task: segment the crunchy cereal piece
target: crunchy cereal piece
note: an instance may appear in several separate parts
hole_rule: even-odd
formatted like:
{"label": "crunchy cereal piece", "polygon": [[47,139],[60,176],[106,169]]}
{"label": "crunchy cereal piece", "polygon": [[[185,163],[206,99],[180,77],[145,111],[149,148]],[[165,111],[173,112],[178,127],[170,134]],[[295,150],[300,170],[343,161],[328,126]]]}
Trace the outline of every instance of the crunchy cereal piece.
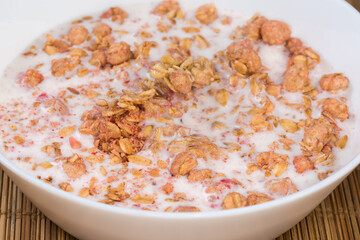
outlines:
{"label": "crunchy cereal piece", "polygon": [[65,137],[70,135],[74,133],[76,129],[76,128],[75,124],[74,126],[70,126],[62,128],[59,132],[60,133],[58,133],[60,137]]}
{"label": "crunchy cereal piece", "polygon": [[130,197],[130,195],[124,191],[125,185],[126,184],[120,184],[119,187],[115,188],[113,188],[109,189],[107,195],[104,195],[109,199],[115,201],[122,201]]}
{"label": "crunchy cereal piece", "polygon": [[104,23],[100,23],[94,27],[92,31],[92,33],[96,36],[104,37],[110,35],[112,31],[112,28],[108,25]]}
{"label": "crunchy cereal piece", "polygon": [[277,97],[280,95],[281,89],[281,85],[275,85],[269,84],[271,85],[267,85],[265,89],[265,90],[268,94],[272,96]]}
{"label": "crunchy cereal piece", "polygon": [[52,62],[51,70],[53,76],[58,77],[65,75],[65,73],[73,70],[76,66],[80,64],[80,58],[76,56],[77,57],[66,58],[54,59]]}
{"label": "crunchy cereal piece", "polygon": [[111,16],[111,19],[114,23],[116,20],[119,24],[123,24],[125,19],[128,17],[128,13],[122,9],[118,7],[113,7],[108,10],[109,11],[104,12],[101,16],[101,18],[110,18]]}
{"label": "crunchy cereal piece", "polygon": [[84,26],[80,25],[76,25],[78,26],[73,26],[69,31],[67,37],[68,35],[69,41],[70,41],[72,45],[79,45],[83,43],[87,38],[88,34],[88,31]]}
{"label": "crunchy cereal piece", "polygon": [[166,183],[165,185],[161,187],[161,189],[164,193],[168,195],[172,193],[174,189],[174,188],[173,184],[169,183]]}
{"label": "crunchy cereal piece", "polygon": [[282,128],[287,132],[293,133],[297,131],[298,129],[297,123],[289,119],[281,119],[279,122]]}
{"label": "crunchy cereal piece", "polygon": [[335,146],[341,149],[345,148],[347,143],[348,137],[349,136],[345,135],[344,136],[335,142]]}
{"label": "crunchy cereal piece", "polygon": [[62,40],[55,40],[49,35],[47,35],[47,40],[43,46],[42,48],[48,55],[52,55],[58,53],[63,53],[67,51],[71,45],[66,42]]}
{"label": "crunchy cereal piece", "polygon": [[267,151],[269,152],[263,152],[258,155],[256,159],[258,167],[259,167],[265,170],[272,170],[273,174],[277,177],[279,176],[287,169],[288,163],[287,164],[288,155],[278,154],[275,153],[271,151]]}
{"label": "crunchy cereal piece", "polygon": [[246,25],[242,27],[243,33],[246,36],[255,40],[259,40],[261,37],[261,28],[263,24],[267,21],[268,21],[267,18],[264,17],[259,15],[260,14],[255,14],[247,23]]}
{"label": "crunchy cereal piece", "polygon": [[106,55],[104,51],[100,50],[94,50],[96,51],[92,52],[92,56],[90,60],[89,59],[89,63],[99,68],[105,66],[105,65],[107,62]]}
{"label": "crunchy cereal piece", "polygon": [[338,119],[341,121],[342,121],[346,120],[349,116],[348,109],[347,105],[338,101],[337,99],[333,98],[327,98],[323,101],[322,106],[322,110],[328,113],[333,117]]}
{"label": "crunchy cereal piece", "polygon": [[229,60],[229,64],[232,68],[234,70],[240,73],[241,74],[252,74],[258,72],[261,66],[261,60],[256,51],[252,48],[252,44],[249,40],[245,40],[243,41],[234,43],[228,46],[227,51],[227,55]]}
{"label": "crunchy cereal piece", "polygon": [[289,26],[285,23],[281,21],[273,20],[269,20],[264,22],[261,28],[261,33],[263,41],[269,44],[270,45],[281,45],[283,44],[290,38],[291,34],[291,30]]}
{"label": "crunchy cereal piece", "polygon": [[170,71],[169,76],[170,81],[176,91],[180,93],[184,93],[185,94],[190,92],[192,88],[192,84],[193,80],[191,74],[188,73],[188,72],[181,70],[172,70],[174,71]]}
{"label": "crunchy cereal piece", "polygon": [[194,206],[179,206],[172,212],[200,212],[200,209]]}
{"label": "crunchy cereal piece", "polygon": [[319,82],[321,88],[326,91],[330,91],[343,90],[347,89],[349,81],[347,77],[346,77],[341,73],[334,73],[332,74],[326,74],[322,76]]}
{"label": "crunchy cereal piece", "polygon": [[227,103],[229,98],[229,92],[227,90],[223,89],[222,89],[218,91],[217,90],[215,97],[218,103],[223,106],[226,106]]}
{"label": "crunchy cereal piece", "polygon": [[260,193],[255,192],[248,194],[248,195],[247,199],[248,205],[255,205],[263,203],[274,200],[274,199],[263,193]]}
{"label": "crunchy cereal piece", "polygon": [[308,152],[315,151],[320,152],[326,144],[330,141],[334,127],[327,119],[323,118],[318,118],[320,119],[314,119],[306,130],[304,134],[304,137],[301,142],[301,146],[304,151],[310,151]]}
{"label": "crunchy cereal piece", "polygon": [[209,25],[210,24],[215,21],[218,17],[218,14],[215,5],[212,3],[208,4],[205,4],[199,7],[196,12],[195,15],[196,18],[203,24]]}
{"label": "crunchy cereal piece", "polygon": [[121,64],[122,63],[129,60],[133,55],[130,49],[130,45],[129,45],[125,42],[118,42],[120,43],[115,43],[111,44],[107,52],[107,62],[113,65]]}
{"label": "crunchy cereal piece", "polygon": [[303,44],[301,40],[297,38],[289,38],[287,42],[285,46],[286,46],[291,53],[295,55],[298,55],[303,53],[304,48]]}
{"label": "crunchy cereal piece", "polygon": [[30,69],[26,71],[25,76],[24,83],[29,87],[34,87],[41,83],[44,79],[43,75],[38,71],[34,69]]}
{"label": "crunchy cereal piece", "polygon": [[193,83],[195,87],[200,87],[205,85],[209,85],[215,79],[215,75],[212,63],[206,58],[204,57],[199,57],[198,59],[194,61],[194,64],[192,68],[191,67],[191,72],[194,78],[194,83]]}
{"label": "crunchy cereal piece", "polygon": [[87,52],[81,48],[71,48],[69,52],[66,54],[72,57],[76,56],[80,58],[88,56]]}
{"label": "crunchy cereal piece", "polygon": [[157,15],[166,15],[170,13],[170,15],[172,15],[177,12],[180,8],[179,6],[179,2],[178,2],[174,0],[164,0],[164,1],[160,3],[153,9],[151,13]]}
{"label": "crunchy cereal piece", "polygon": [[86,167],[83,158],[76,154],[75,153],[72,157],[62,158],[62,165],[63,169],[69,178],[78,178],[80,177],[87,172],[86,169]]}
{"label": "crunchy cereal piece", "polygon": [[212,174],[212,171],[209,169],[199,169],[201,170],[196,169],[192,169],[189,173],[189,174],[187,178],[189,182],[203,181],[204,180],[208,178],[211,178]]}
{"label": "crunchy cereal piece", "polygon": [[303,90],[305,86],[309,84],[310,82],[308,68],[306,64],[306,57],[302,55],[298,55],[291,58],[289,62],[288,67],[285,72],[284,74],[284,78],[283,83],[282,85],[284,89],[290,92],[295,92]]}
{"label": "crunchy cereal piece", "polygon": [[176,44],[172,44],[167,48],[166,53],[166,54],[172,58],[173,62],[172,64],[176,65],[180,65],[182,63],[190,57],[190,53],[189,49],[186,48]]}
{"label": "crunchy cereal piece", "polygon": [[314,163],[307,157],[303,155],[299,155],[301,156],[295,156],[293,160],[293,163],[296,169],[297,174],[298,173],[302,173],[306,171],[314,169]]}
{"label": "crunchy cereal piece", "polygon": [[265,188],[267,188],[273,196],[274,195],[285,196],[296,192],[298,191],[296,187],[292,181],[291,182],[290,178],[286,177],[286,178],[273,179],[266,182],[265,184]]}
{"label": "crunchy cereal piece", "polygon": [[174,159],[170,167],[170,172],[173,176],[186,175],[192,169],[196,167],[198,163],[195,157],[192,153],[186,152],[181,152],[183,153],[179,153]]}
{"label": "crunchy cereal piece", "polygon": [[128,156],[127,157],[128,161],[132,163],[144,166],[150,166],[152,164],[152,160],[149,159],[142,156],[136,155],[130,155]]}
{"label": "crunchy cereal piece", "polygon": [[226,185],[225,184],[220,182],[217,182],[213,184],[208,187],[205,191],[207,193],[221,193],[227,189],[228,189]]}
{"label": "crunchy cereal piece", "polygon": [[73,190],[72,185],[71,187],[70,183],[66,182],[63,182],[59,184],[59,188],[62,190],[66,191],[67,192],[72,192]]}
{"label": "crunchy cereal piece", "polygon": [[239,208],[247,206],[247,200],[244,196],[239,193],[235,192],[231,192],[226,195],[222,204],[223,209],[230,209]]}
{"label": "crunchy cereal piece", "polygon": [[140,196],[142,195],[137,195],[135,196],[130,198],[131,201],[141,204],[154,204],[155,202],[154,198],[152,196],[146,195]]}

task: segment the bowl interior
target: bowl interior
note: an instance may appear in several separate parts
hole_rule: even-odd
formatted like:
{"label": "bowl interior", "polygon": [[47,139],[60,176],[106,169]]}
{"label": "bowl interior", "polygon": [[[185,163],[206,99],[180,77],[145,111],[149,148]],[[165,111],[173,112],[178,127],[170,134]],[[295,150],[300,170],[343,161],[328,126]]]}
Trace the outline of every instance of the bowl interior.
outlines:
{"label": "bowl interior", "polygon": [[[335,71],[345,73],[350,79],[352,91],[350,102],[355,103],[360,102],[360,94],[354,94],[360,91],[360,73],[358,65],[358,56],[360,56],[360,31],[356,31],[360,26],[360,15],[344,1],[336,0],[324,0],[314,1],[310,0],[298,1],[275,0],[271,1],[263,0],[242,0],[238,1],[224,0],[215,4],[219,7],[227,9],[235,9],[250,16],[257,12],[269,18],[283,20],[290,24],[293,31],[292,35],[302,39],[323,56],[335,67]],[[2,53],[0,57],[0,72],[2,72],[8,63],[27,46],[29,42],[36,38],[42,33],[58,24],[80,16],[87,15],[112,6],[126,4],[125,1],[120,2],[116,0],[100,1],[79,0],[75,1],[67,0],[56,2],[42,0],[24,1],[17,0],[13,1],[4,1],[0,3],[0,32],[6,33],[7,39],[0,38],[0,49]],[[348,146],[350,150],[344,155],[342,161],[350,162],[338,172],[321,183],[288,197],[265,204],[264,207],[271,207],[275,204],[280,204],[284,201],[289,201],[299,195],[308,194],[337,179],[348,173],[360,162],[360,157],[355,158],[360,152],[360,134],[356,134],[360,129],[360,108],[354,103],[350,110],[354,114],[355,128],[349,140]],[[41,187],[58,195],[94,207],[128,213],[137,212],[144,215],[153,215],[164,216],[160,213],[148,213],[135,210],[120,209],[97,203],[91,203],[87,200],[66,194],[36,179],[30,177],[14,166],[0,155],[0,163],[26,180],[36,183]],[[259,205],[245,209],[239,209],[222,213],[200,213],[205,215],[228,214],[250,211],[261,210],[264,206]],[[202,0],[189,1],[183,0],[185,4],[195,3],[197,5],[210,1]],[[146,2],[146,0],[137,0],[131,2]],[[42,6],[42,8],[36,8],[32,6]],[[335,12],[337,17],[333,17]],[[16,14],[14,10],[16,5]]]}

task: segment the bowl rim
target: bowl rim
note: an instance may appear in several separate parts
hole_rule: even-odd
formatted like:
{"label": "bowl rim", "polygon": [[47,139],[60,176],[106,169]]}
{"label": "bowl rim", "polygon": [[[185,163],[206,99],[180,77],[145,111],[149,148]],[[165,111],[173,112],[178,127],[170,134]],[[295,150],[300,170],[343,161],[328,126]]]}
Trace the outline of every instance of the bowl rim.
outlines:
{"label": "bowl rim", "polygon": [[[86,207],[96,209],[100,211],[110,212],[113,214],[148,217],[163,219],[171,219],[180,220],[194,218],[209,218],[230,217],[236,215],[240,215],[262,211],[278,207],[281,205],[285,205],[310,195],[328,186],[351,173],[360,163],[360,153],[349,162],[327,178],[300,191],[290,195],[261,204],[228,210],[220,210],[201,212],[161,212],[147,211],[114,206],[82,198],[78,196],[64,192],[64,191],[50,185],[32,176],[19,168],[0,153],[0,166],[5,172],[9,171],[38,188],[58,197],[74,203],[82,205]],[[360,24],[360,13],[347,2],[343,0],[328,0],[325,2],[332,2],[332,4],[337,4],[345,9],[352,18]]]}

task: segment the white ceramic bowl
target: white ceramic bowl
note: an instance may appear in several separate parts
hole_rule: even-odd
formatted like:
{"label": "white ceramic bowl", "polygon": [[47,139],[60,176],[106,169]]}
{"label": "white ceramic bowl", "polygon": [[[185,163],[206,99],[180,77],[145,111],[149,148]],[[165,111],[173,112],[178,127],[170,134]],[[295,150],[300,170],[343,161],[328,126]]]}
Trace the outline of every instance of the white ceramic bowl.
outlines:
{"label": "white ceramic bowl", "polygon": [[[21,189],[41,211],[58,225],[75,236],[82,239],[216,239],[271,239],[286,231],[302,219],[322,201],[360,162],[359,135],[356,139],[351,139],[348,143],[353,152],[344,160],[349,162],[346,166],[325,180],[305,190],[272,202],[240,209],[214,212],[192,213],[160,213],[118,208],[86,200],[66,193],[27,175],[0,155],[1,166]],[[292,26],[294,36],[302,38],[327,59],[338,71],[343,72],[350,78],[353,91],[351,102],[360,103],[360,88],[360,69],[359,65],[360,47],[360,14],[343,0],[304,0],[300,1],[280,0],[223,0],[215,3],[220,7],[234,9],[250,15],[259,12],[269,18],[285,20]],[[71,0],[53,1],[43,0],[21,1],[2,0],[0,4],[0,71],[35,38],[42,33],[58,24],[80,16],[103,10],[111,6],[125,4],[126,1],[112,0],[103,1],[89,0]],[[200,4],[209,0],[192,0],[189,4]],[[355,109],[355,116],[360,116],[360,106]],[[360,132],[359,118],[358,117],[356,131]]]}

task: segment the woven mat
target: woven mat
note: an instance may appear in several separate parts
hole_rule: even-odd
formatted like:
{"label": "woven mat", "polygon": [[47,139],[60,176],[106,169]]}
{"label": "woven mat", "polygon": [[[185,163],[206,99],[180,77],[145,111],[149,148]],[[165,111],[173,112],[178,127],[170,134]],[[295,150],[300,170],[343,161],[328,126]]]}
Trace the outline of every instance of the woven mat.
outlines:
{"label": "woven mat", "polygon": [[[323,201],[318,207],[299,223],[281,236],[276,240],[290,240],[347,239],[360,239],[360,165],[356,170]],[[0,240],[24,239],[45,239],[72,240],[76,239],[53,223],[34,206],[0,168]],[[346,0],[351,4],[360,11],[360,0]]]}
{"label": "woven mat", "polygon": [[[291,239],[296,240],[307,239],[311,240],[320,239],[360,239],[360,165],[354,172],[311,213],[298,224],[278,238],[278,240]],[[57,239],[62,240],[75,238],[68,234],[58,227],[43,215],[21,192],[2,170],[0,176],[0,191],[1,195],[0,204],[0,240],[21,239]]]}

